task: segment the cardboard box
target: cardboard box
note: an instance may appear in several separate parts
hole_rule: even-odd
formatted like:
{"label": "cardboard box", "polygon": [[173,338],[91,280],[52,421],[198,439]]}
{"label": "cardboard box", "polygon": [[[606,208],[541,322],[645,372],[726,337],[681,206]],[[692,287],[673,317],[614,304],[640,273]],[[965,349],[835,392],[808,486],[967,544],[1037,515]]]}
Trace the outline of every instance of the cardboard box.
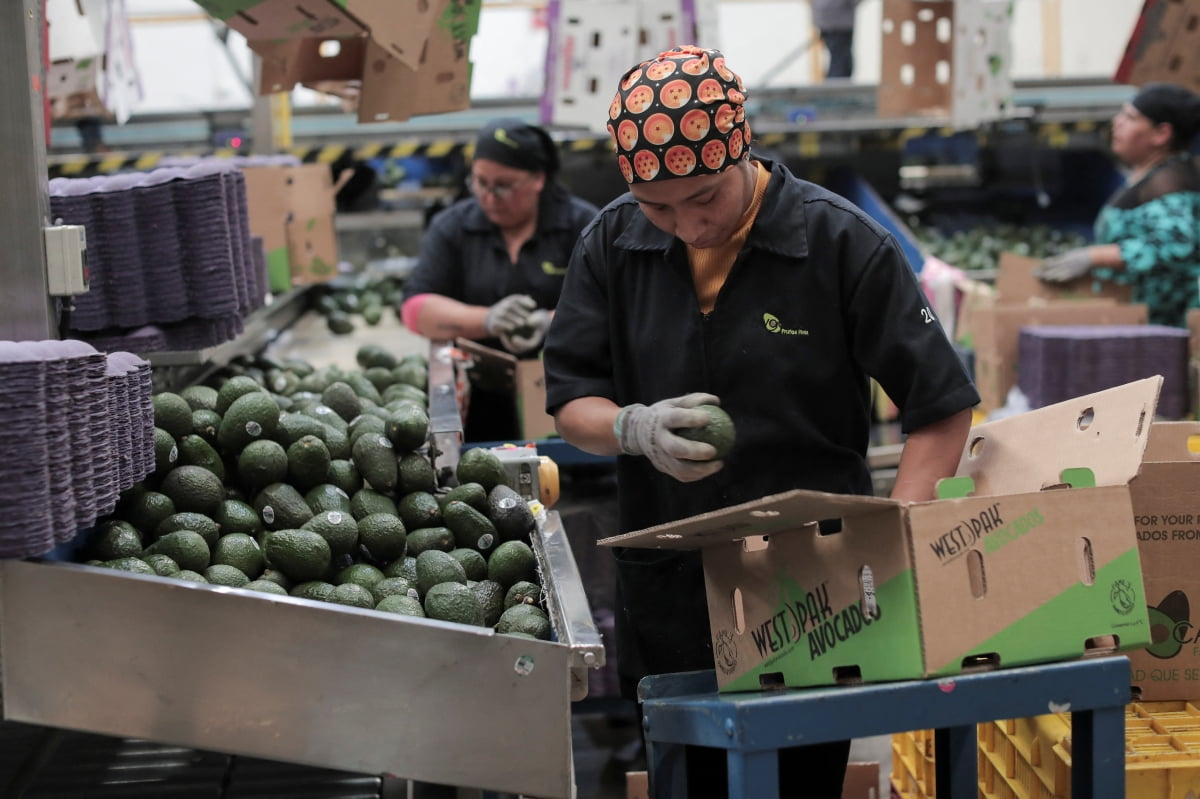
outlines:
{"label": "cardboard box", "polygon": [[1140,473],[1132,485],[1133,508],[1153,641],[1145,650],[1130,652],[1133,683],[1142,701],[1195,700],[1200,696],[1200,574],[1194,566],[1196,549],[1200,544],[1200,502],[1195,491],[1200,484],[1200,422],[1160,422],[1152,425]]}
{"label": "cardboard box", "polygon": [[649,799],[650,795],[649,792],[648,771],[626,772],[626,799]]}
{"label": "cardboard box", "polygon": [[540,117],[542,122],[583,127],[598,132],[606,131],[607,112],[621,74],[640,59],[653,58],[661,52],[686,44],[703,44],[707,40],[700,35],[701,20],[714,35],[715,3],[694,0],[551,0],[548,10],[550,36],[546,56],[546,89],[542,97]]}
{"label": "cardboard box", "polygon": [[1009,390],[1018,384],[1019,334],[1022,327],[1032,325],[1122,325],[1143,324],[1147,323],[1147,308],[1143,305],[1119,304],[1104,300],[1088,301],[1052,302],[1044,305],[999,305],[988,308],[977,308],[971,321],[975,354],[975,383],[981,397],[981,407],[987,411],[1003,407]]}
{"label": "cardboard box", "polygon": [[1114,282],[1082,278],[1064,283],[1048,283],[1035,276],[1035,271],[1042,263],[1041,259],[1027,257],[1004,251],[998,260],[995,290],[996,300],[1000,303],[1022,302],[1032,304],[1052,301],[1104,299],[1126,304],[1132,300],[1132,287]]}
{"label": "cardboard box", "polygon": [[[407,57],[398,57],[398,47],[378,38],[373,27],[369,36],[251,40],[248,45],[263,58],[258,90],[261,95],[291,90],[297,83],[309,86],[338,85],[337,96],[357,102],[358,122],[403,121],[415,115],[456,111],[468,108],[471,71],[469,56],[470,41],[479,27],[480,0],[422,0],[417,5],[427,9],[431,22],[419,48],[406,50]],[[393,13],[403,16],[405,6]]]}
{"label": "cardboard box", "polygon": [[1017,384],[1017,377],[1020,328],[1030,325],[1143,324],[1149,319],[1147,306],[1126,302],[1131,295],[1129,287],[1108,282],[1081,280],[1059,285],[1046,284],[1034,276],[1033,271],[1041,261],[1004,252],[999,262],[995,287],[969,280],[958,285],[962,294],[954,327],[955,341],[974,350],[975,382],[981,396],[981,409],[990,411],[1004,406],[1009,390]]}
{"label": "cardboard box", "polygon": [[338,259],[336,232],[334,226],[335,204],[331,171],[325,164],[305,164],[296,166],[244,166],[250,229],[254,235],[262,237],[266,255],[269,289],[277,294],[293,286],[327,281],[335,276]]}
{"label": "cardboard box", "polygon": [[1146,0],[1114,76],[1114,82],[1139,86],[1149,82],[1160,81],[1175,83],[1200,93],[1200,0]]}
{"label": "cardboard box", "polygon": [[842,799],[883,799],[880,793],[880,764],[876,762],[850,762],[847,766],[846,774],[843,784]]}
{"label": "cardboard box", "polygon": [[[418,65],[427,39],[443,11],[444,4],[427,0],[196,0],[207,13],[244,35],[249,42],[290,41],[301,39],[335,40],[369,36],[393,57],[414,68]],[[479,0],[453,0],[457,6],[478,6]]]}
{"label": "cardboard box", "polygon": [[[978,667],[1006,667],[1078,658],[1112,635],[1121,650],[1142,648],[1150,639],[1129,483],[1138,473],[1162,381],[1152,378],[972,428],[955,477],[939,486],[946,499],[909,504],[881,498],[796,490],[601,541],[600,545],[702,550],[717,681],[722,692],[825,685],[846,681],[870,682],[955,675]],[[821,535],[816,521],[840,519],[840,532]]]}
{"label": "cardboard box", "polygon": [[883,0],[881,80],[877,92],[878,115],[882,117],[934,116],[949,119],[956,128],[973,128],[986,121],[1007,118],[1013,105],[1013,87],[1011,77],[1010,2],[1003,0]]}
{"label": "cardboard box", "polygon": [[[544,369],[541,359],[519,359],[510,353],[490,348],[471,340],[460,338],[454,344],[473,361],[470,370],[474,380],[484,381],[492,390],[502,391],[509,390],[515,393],[520,435],[528,441],[557,435],[553,417],[546,413],[546,393]],[[470,413],[468,400],[467,415]]]}
{"label": "cardboard box", "polygon": [[53,60],[47,72],[47,94],[50,100],[52,119],[102,118],[124,123],[144,95],[133,53],[131,28],[123,4],[106,0],[52,0],[46,7],[49,30],[49,51]]}
{"label": "cardboard box", "polygon": [[52,118],[56,120],[65,120],[85,118],[110,118],[111,114],[104,104],[101,94],[103,82],[103,56],[77,59],[63,59],[52,62],[47,73],[47,88]]}

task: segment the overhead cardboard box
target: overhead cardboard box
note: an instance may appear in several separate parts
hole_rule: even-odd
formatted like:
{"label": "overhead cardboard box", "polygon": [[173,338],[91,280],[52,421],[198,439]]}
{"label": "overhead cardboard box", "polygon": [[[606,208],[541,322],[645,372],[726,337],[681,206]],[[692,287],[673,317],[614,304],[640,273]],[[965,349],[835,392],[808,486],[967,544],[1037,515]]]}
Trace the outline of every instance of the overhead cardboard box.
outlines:
{"label": "overhead cardboard box", "polygon": [[[1162,380],[1152,378],[972,428],[955,477],[939,486],[944,499],[907,505],[890,499],[796,490],[601,541],[604,546],[702,550],[717,680],[721,691],[826,685],[855,679],[869,682],[954,675],[978,667],[1005,667],[1077,658],[1111,639],[1121,651],[1144,647],[1150,639],[1129,485],[1138,472]],[[841,531],[822,535],[817,522],[839,519]]]}
{"label": "overhead cardboard box", "polygon": [[1011,114],[1013,95],[1010,34],[1011,4],[1007,0],[884,0],[882,13],[881,74],[877,95],[878,114],[882,117],[930,116],[947,119],[957,128],[973,128],[986,121],[1005,118]]}
{"label": "overhead cardboard box", "polygon": [[330,168],[323,164],[306,164],[294,166],[248,166],[241,168],[245,177],[250,230],[254,235],[262,237],[266,255],[269,289],[277,294],[293,286],[327,281],[335,276],[338,260],[336,234],[334,226],[335,202]]}
{"label": "overhead cardboard box", "polygon": [[1175,83],[1200,93],[1200,0],[1146,0],[1114,76],[1114,82],[1139,86],[1149,82],[1161,81]]}
{"label": "overhead cardboard box", "polygon": [[258,90],[261,95],[289,91],[298,84],[309,86],[336,85],[338,96],[356,102],[359,122],[403,121],[415,115],[456,111],[469,107],[471,64],[469,57],[470,42],[478,28],[480,6],[477,0],[437,0],[423,4],[435,15],[421,46],[407,58],[396,57],[395,49],[373,36],[341,38],[295,38],[283,40],[251,40],[248,45],[263,58]]}
{"label": "overhead cardboard box", "polygon": [[53,120],[61,120],[88,118],[108,118],[112,116],[105,106],[101,94],[103,82],[103,57],[55,60],[47,70],[47,91]]}
{"label": "overhead cardboard box", "polygon": [[[332,40],[369,36],[393,57],[412,67],[417,66],[426,41],[445,4],[423,0],[196,0],[209,14],[245,36],[249,42],[313,39]],[[479,0],[453,0],[456,6],[479,6]]]}
{"label": "overhead cardboard box", "polygon": [[[471,359],[472,363],[468,370],[474,380],[486,385],[493,391],[511,391],[515,397],[517,408],[517,422],[522,439],[533,440],[557,435],[553,417],[546,413],[546,389],[543,363],[540,358],[520,359],[510,353],[488,347],[469,339],[459,338],[454,344]],[[466,414],[470,413],[468,397]]]}
{"label": "overhead cardboard box", "polygon": [[1145,650],[1130,652],[1133,683],[1142,701],[1195,700],[1200,694],[1200,573],[1195,567],[1195,553],[1200,544],[1200,505],[1195,492],[1200,483],[1200,422],[1162,422],[1152,425],[1140,473],[1132,484],[1132,507],[1138,540],[1153,641]]}
{"label": "overhead cardboard box", "polygon": [[49,51],[53,60],[47,72],[46,88],[53,119],[102,118],[124,123],[142,98],[143,92],[133,52],[132,35],[124,4],[99,0],[54,0],[45,6],[49,28]]}

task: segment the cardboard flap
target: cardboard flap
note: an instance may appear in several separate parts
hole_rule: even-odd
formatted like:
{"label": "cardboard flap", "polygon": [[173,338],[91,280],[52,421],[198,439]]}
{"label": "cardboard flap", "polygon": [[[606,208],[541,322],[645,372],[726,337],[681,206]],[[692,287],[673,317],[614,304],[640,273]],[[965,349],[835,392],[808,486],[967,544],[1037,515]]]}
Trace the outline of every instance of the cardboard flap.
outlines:
{"label": "cardboard flap", "polygon": [[1009,252],[1002,252],[999,258],[996,281],[996,296],[1001,303],[1026,302],[1039,300],[1110,299],[1119,302],[1128,302],[1132,296],[1133,287],[1084,277],[1062,284],[1049,284],[1039,279],[1034,273],[1043,261]]}
{"label": "cardboard flap", "polygon": [[1026,493],[1062,483],[1062,471],[1085,466],[1093,471],[1096,485],[1125,485],[1137,475],[1152,425],[1163,378],[1155,376],[971,428],[956,474],[974,479],[976,496]]}
{"label": "cardboard flap", "polygon": [[793,490],[670,523],[603,539],[596,543],[602,546],[693,550],[750,537],[797,529],[807,524],[833,518],[848,518],[899,509],[902,505],[894,500],[865,496],[847,495],[801,490]]}
{"label": "cardboard flap", "polygon": [[424,46],[442,9],[439,4],[425,0],[400,6],[387,0],[349,0],[346,7],[363,23],[363,27],[369,30],[371,39],[377,42],[392,56],[414,70],[419,67]]}
{"label": "cardboard flap", "polygon": [[1200,421],[1173,421],[1171,422],[1157,422],[1151,426],[1150,433],[1143,458],[1144,462],[1175,462],[1200,461]]}
{"label": "cardboard flap", "polygon": [[367,29],[343,9],[344,2],[331,2],[327,0],[198,0],[198,4],[208,13],[244,35],[248,39],[288,39],[302,37],[342,37],[364,35]]}
{"label": "cardboard flap", "polygon": [[515,380],[517,357],[507,352],[488,347],[470,339],[458,338],[455,342],[455,346],[470,357],[471,361],[466,369],[472,375],[472,382],[495,391],[510,391],[515,389]]}

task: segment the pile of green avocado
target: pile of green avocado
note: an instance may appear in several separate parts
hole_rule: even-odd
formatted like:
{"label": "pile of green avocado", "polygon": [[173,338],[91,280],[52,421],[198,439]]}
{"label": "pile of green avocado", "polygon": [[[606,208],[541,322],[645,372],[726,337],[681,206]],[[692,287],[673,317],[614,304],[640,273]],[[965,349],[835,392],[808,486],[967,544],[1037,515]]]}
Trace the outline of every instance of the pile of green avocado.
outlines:
{"label": "pile of green avocado", "polygon": [[428,367],[423,355],[397,359],[379,345],[364,345],[355,353],[359,369],[315,368],[302,360],[264,357],[240,362],[211,384],[154,394],[156,470],[123,494],[115,512],[100,522],[86,552],[90,564],[167,577],[497,629],[501,632],[547,639],[552,635],[530,539],[536,524],[530,505],[508,484],[508,474],[493,451],[477,448],[463,452],[456,470],[457,486],[440,486],[428,452]]}

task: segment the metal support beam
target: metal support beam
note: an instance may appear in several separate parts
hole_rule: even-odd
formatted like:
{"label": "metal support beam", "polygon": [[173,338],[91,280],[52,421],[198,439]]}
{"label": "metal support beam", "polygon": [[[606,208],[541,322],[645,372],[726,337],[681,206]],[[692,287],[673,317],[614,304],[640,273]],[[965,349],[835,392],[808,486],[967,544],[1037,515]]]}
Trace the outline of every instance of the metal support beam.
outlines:
{"label": "metal support beam", "polygon": [[5,110],[0,116],[0,174],[5,178],[0,189],[0,278],[4,299],[0,316],[0,339],[11,340],[57,338],[57,321],[47,287],[43,230],[48,221],[49,208],[44,115],[43,22],[42,0],[19,0],[0,4],[0,106]]}

